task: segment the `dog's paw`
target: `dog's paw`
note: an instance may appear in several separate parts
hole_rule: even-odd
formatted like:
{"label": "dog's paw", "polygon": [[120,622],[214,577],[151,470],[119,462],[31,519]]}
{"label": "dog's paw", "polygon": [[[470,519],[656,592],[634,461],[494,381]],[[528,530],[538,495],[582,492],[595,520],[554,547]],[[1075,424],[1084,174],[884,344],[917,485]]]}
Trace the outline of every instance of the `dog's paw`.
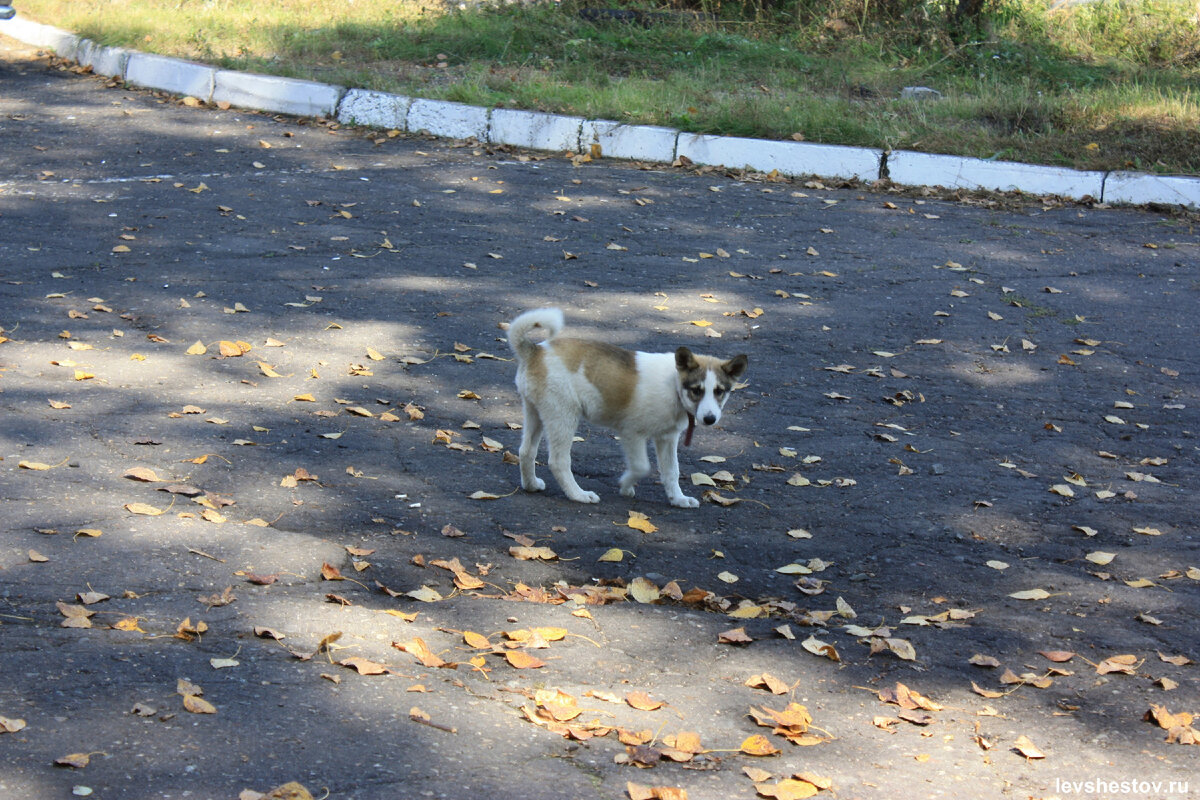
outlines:
{"label": "dog's paw", "polygon": [[682,508],[695,508],[699,506],[699,501],[692,497],[681,494],[677,496],[669,498],[671,505]]}
{"label": "dog's paw", "polygon": [[539,478],[534,478],[532,483],[523,485],[524,490],[528,492],[542,492],[546,487],[545,482]]}
{"label": "dog's paw", "polygon": [[599,503],[599,497],[595,492],[585,491],[575,495],[570,496],[570,499],[576,502],[593,504],[595,503]]}
{"label": "dog's paw", "polygon": [[631,484],[627,486],[625,485],[621,485],[619,490],[621,495],[625,497],[634,497],[636,492],[635,486]]}

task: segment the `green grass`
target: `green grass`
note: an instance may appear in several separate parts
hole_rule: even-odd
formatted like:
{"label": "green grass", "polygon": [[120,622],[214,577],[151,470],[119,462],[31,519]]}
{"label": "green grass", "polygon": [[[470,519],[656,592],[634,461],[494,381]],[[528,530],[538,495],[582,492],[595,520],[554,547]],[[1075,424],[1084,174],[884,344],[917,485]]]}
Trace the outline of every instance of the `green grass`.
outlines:
{"label": "green grass", "polygon": [[[1200,174],[1200,42],[1194,2],[1182,0],[1111,0],[1051,12],[1042,0],[996,0],[969,29],[947,24],[945,0],[786,0],[763,6],[702,0],[706,15],[678,13],[649,25],[585,21],[577,12],[584,1],[618,7],[620,0],[569,0],[457,10],[440,2],[403,0],[277,0],[267,3],[245,0],[21,0],[20,12],[108,44],[205,61],[223,66],[463,102],[568,113],[711,133],[915,150],[1074,167]],[[906,85],[928,85],[944,93],[941,101],[917,102],[898,99]]]}

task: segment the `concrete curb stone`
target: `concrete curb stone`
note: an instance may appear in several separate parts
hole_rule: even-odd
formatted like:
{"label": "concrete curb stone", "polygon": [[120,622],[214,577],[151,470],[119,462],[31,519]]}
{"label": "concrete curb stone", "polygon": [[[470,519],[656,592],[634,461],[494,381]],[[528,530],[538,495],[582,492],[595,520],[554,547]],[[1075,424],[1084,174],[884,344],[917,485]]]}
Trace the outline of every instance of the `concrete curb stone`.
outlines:
{"label": "concrete curb stone", "polygon": [[880,177],[882,150],[841,146],[680,133],[676,149],[676,157],[687,157],[694,163],[706,165],[723,165],[733,168],[745,167],[764,172],[776,170],[786,175],[813,175],[873,181]]}
{"label": "concrete curb stone", "polygon": [[489,122],[489,109],[454,102],[420,99],[414,99],[408,110],[407,121],[408,131],[413,132],[425,131],[434,136],[456,139],[474,138],[486,142]]}
{"label": "concrete curb stone", "polygon": [[340,123],[350,125],[360,125],[388,130],[407,131],[407,118],[410,106],[413,102],[413,98],[376,91],[351,88],[342,98],[337,110],[337,118]]}
{"label": "concrete curb stone", "polygon": [[1195,209],[1200,208],[1200,180],[1183,177],[1165,176],[1128,172],[1110,172],[1106,177],[1103,196],[1105,202],[1138,205],[1152,203],[1158,203],[1183,206]]}
{"label": "concrete curb stone", "polygon": [[632,125],[606,120],[588,120],[583,123],[580,142],[582,148],[586,149],[593,143],[599,144],[604,157],[638,160],[674,162],[679,132],[673,129],[655,126]]}
{"label": "concrete curb stone", "polygon": [[165,91],[180,95],[194,97],[204,102],[209,102],[212,96],[216,72],[215,68],[171,58],[134,52],[129,56],[124,77],[127,82],[138,86]]}
{"label": "concrete curb stone", "polygon": [[1158,203],[1200,209],[1200,178],[1124,172],[1080,171],[1063,168],[904,151],[885,154],[877,149],[684,133],[671,129],[499,108],[495,109],[330,85],[315,82],[222,70],[191,62],[114,47],[104,47],[63,30],[19,17],[0,23],[0,32],[33,46],[44,47],[110,77],[119,76],[131,84],[261,111],[336,118],[339,122],[412,132],[423,131],[439,137],[476,140],[546,150],[578,150],[598,142],[605,157],[672,163],[681,155],[698,164],[779,172],[789,176],[809,175],[873,181],[883,178],[902,185],[1010,191],[1119,204]]}
{"label": "concrete curb stone", "polygon": [[51,26],[27,20],[19,15],[7,21],[0,22],[0,32],[32,46],[52,49],[59,57],[72,58],[81,40],[78,36]]}
{"label": "concrete curb stone", "polygon": [[346,92],[342,87],[304,80],[226,70],[220,70],[215,73],[211,99],[213,103],[226,102],[234,106],[302,116],[335,117],[340,97]]}
{"label": "concrete curb stone", "polygon": [[887,162],[888,178],[896,183],[908,185],[933,185],[951,188],[981,189],[1000,191],[1020,191],[1033,194],[1057,194],[1078,199],[1089,197],[1099,200],[1103,194],[1105,173],[1094,171],[1086,172],[1056,167],[996,161],[904,151],[890,153]]}
{"label": "concrete curb stone", "polygon": [[123,77],[126,71],[130,52],[122,48],[101,46],[90,40],[85,39],[80,43],[76,59],[80,65],[91,68],[93,73],[108,77],[118,76]]}
{"label": "concrete curb stone", "polygon": [[580,149],[580,133],[584,122],[584,118],[502,108],[492,110],[487,140],[494,144],[502,144],[544,150],[565,150],[576,151]]}

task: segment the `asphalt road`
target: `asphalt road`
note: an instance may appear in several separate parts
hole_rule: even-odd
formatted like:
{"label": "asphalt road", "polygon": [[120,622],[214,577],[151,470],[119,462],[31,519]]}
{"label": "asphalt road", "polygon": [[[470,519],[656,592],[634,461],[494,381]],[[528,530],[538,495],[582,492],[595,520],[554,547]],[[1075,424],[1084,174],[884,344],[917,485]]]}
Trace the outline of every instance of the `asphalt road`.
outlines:
{"label": "asphalt road", "polygon": [[[1142,717],[1151,709],[1200,713],[1198,490],[1200,241],[1190,217],[1002,198],[925,196],[688,170],[512,152],[185,104],[70,72],[0,40],[0,798],[250,798],[294,780],[317,798],[647,797],[629,782],[695,798],[787,797],[1185,797],[1197,782],[1187,720],[1173,734]],[[671,508],[649,478],[631,502],[616,493],[621,450],[605,430],[583,427],[574,455],[580,484],[601,494],[599,505],[570,504],[553,483],[539,496],[518,491],[519,406],[502,325],[525,308],[560,305],[573,331],[635,348],[749,355],[748,383],[680,458],[686,489],[705,500],[697,510]],[[630,510],[644,514],[653,531],[630,528]],[[808,709],[769,724],[792,701]]]}

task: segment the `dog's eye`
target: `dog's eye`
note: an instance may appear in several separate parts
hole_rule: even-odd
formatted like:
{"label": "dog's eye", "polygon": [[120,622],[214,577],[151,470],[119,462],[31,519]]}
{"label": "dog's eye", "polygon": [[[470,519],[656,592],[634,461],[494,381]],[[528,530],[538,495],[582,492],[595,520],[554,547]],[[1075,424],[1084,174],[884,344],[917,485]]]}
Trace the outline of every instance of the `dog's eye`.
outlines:
{"label": "dog's eye", "polygon": [[697,387],[693,386],[691,387],[687,387],[687,391],[690,397],[699,398],[703,396],[704,391],[702,387]]}
{"label": "dog's eye", "polygon": [[726,390],[722,386],[718,386],[714,388],[714,396],[720,397],[724,394]]}

